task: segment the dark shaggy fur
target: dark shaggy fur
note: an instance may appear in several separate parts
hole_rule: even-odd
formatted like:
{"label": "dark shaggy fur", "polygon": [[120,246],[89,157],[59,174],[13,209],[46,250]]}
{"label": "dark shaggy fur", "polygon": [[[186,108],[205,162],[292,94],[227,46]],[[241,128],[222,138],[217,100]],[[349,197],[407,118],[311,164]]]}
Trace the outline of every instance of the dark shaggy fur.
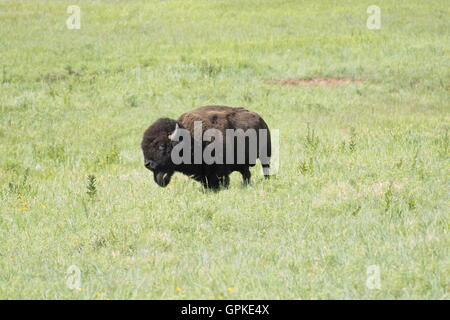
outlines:
{"label": "dark shaggy fur", "polygon": [[[268,126],[258,114],[242,108],[236,108],[224,106],[205,106],[195,110],[185,113],[177,120],[162,118],[158,120],[145,131],[141,145],[143,151],[145,166],[153,172],[155,182],[164,188],[169,182],[174,172],[181,172],[202,183],[204,187],[216,190],[221,186],[228,187],[229,183],[229,174],[234,171],[238,171],[242,174],[245,185],[249,183],[251,175],[249,167],[255,165],[256,159],[249,159],[249,148],[247,139],[245,148],[246,152],[244,164],[213,164],[209,165],[205,163],[199,164],[185,164],[175,165],[171,159],[171,153],[174,146],[179,142],[172,141],[168,138],[175,130],[177,123],[179,127],[190,131],[193,138],[195,121],[201,121],[203,131],[213,128],[220,130],[226,140],[225,129],[240,129],[244,130],[251,129],[267,129],[268,134],[267,149],[268,159],[260,159],[264,168],[269,169],[271,152],[270,133]],[[257,150],[259,150],[261,140],[258,133],[258,141]],[[203,142],[204,149],[210,142]],[[193,146],[192,149],[191,159],[193,159]],[[235,142],[235,151],[237,146]],[[224,158],[226,153],[224,149]]]}

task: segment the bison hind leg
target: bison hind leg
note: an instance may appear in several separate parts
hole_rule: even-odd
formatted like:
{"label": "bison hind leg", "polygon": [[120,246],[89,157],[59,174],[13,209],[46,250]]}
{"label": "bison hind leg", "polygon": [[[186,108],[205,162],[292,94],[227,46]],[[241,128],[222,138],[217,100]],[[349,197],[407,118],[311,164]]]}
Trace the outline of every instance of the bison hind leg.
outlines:
{"label": "bison hind leg", "polygon": [[209,190],[218,191],[220,188],[220,181],[219,177],[215,174],[211,174],[207,176],[206,175],[206,180],[203,184],[204,187]]}
{"label": "bison hind leg", "polygon": [[246,185],[250,184],[250,182],[251,174],[248,166],[244,166],[239,170],[243,178],[243,182],[245,186]]}

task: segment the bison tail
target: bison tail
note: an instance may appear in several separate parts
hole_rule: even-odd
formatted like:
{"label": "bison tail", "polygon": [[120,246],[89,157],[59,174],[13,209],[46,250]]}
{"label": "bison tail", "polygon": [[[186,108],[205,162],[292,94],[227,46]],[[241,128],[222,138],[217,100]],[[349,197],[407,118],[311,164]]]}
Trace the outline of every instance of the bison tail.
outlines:
{"label": "bison tail", "polygon": [[270,178],[270,164],[262,164],[263,173],[265,178],[268,179]]}
{"label": "bison tail", "polygon": [[261,139],[259,141],[259,153],[260,151],[259,157],[262,165],[263,175],[267,180],[270,176],[270,161],[272,153],[271,146],[271,138],[270,131],[267,124],[265,122],[261,117],[261,128],[267,130],[267,131],[266,135],[264,135],[260,136]]}

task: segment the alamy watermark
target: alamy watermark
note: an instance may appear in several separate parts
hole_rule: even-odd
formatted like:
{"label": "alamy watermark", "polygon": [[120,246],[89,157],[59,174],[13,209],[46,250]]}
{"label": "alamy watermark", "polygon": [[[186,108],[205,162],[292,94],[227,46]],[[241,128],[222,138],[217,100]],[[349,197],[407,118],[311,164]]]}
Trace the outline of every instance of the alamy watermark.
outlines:
{"label": "alamy watermark", "polygon": [[377,290],[381,289],[381,282],[380,267],[377,265],[370,265],[372,266],[368,266],[366,272],[367,276],[366,281],[366,286],[369,290],[373,290],[377,289]]}
{"label": "alamy watermark", "polygon": [[375,5],[372,5],[367,8],[367,14],[369,14],[366,25],[369,30],[377,30],[381,28],[381,10],[379,6]]}
{"label": "alamy watermark", "polygon": [[[231,165],[248,164],[252,165],[256,163],[256,159],[260,159],[263,169],[270,164],[270,175],[277,172],[279,165],[279,130],[257,129],[250,128],[244,131],[243,129],[225,129],[225,136],[222,131],[216,128],[212,128],[202,131],[202,121],[194,121],[193,137],[188,129],[180,128],[177,123],[175,130],[169,135],[169,139],[175,144],[171,152],[171,160],[175,165],[186,164],[224,164]],[[268,176],[269,169],[263,173]]]}
{"label": "alamy watermark", "polygon": [[75,29],[79,30],[81,27],[81,10],[79,6],[75,5],[71,5],[67,7],[67,14],[69,14],[69,16],[66,21],[66,25],[68,29],[72,30]]}
{"label": "alamy watermark", "polygon": [[81,271],[77,266],[73,265],[70,265],[66,272],[66,286],[70,289],[77,289],[77,290],[81,289]]}

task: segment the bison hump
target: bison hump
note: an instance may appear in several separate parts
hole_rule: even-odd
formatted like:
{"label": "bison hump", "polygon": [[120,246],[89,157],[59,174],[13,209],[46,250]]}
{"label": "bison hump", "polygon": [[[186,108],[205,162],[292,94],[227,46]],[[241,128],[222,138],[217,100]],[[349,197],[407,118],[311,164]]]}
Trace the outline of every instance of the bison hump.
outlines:
{"label": "bison hump", "polygon": [[205,131],[212,128],[220,130],[225,137],[226,129],[241,129],[246,130],[249,128],[259,129],[260,125],[260,119],[259,115],[244,108],[240,107],[216,106],[204,106],[189,112],[184,113],[179,119],[180,123],[193,134],[194,132],[194,125],[195,121],[201,121],[202,125],[202,130]]}

